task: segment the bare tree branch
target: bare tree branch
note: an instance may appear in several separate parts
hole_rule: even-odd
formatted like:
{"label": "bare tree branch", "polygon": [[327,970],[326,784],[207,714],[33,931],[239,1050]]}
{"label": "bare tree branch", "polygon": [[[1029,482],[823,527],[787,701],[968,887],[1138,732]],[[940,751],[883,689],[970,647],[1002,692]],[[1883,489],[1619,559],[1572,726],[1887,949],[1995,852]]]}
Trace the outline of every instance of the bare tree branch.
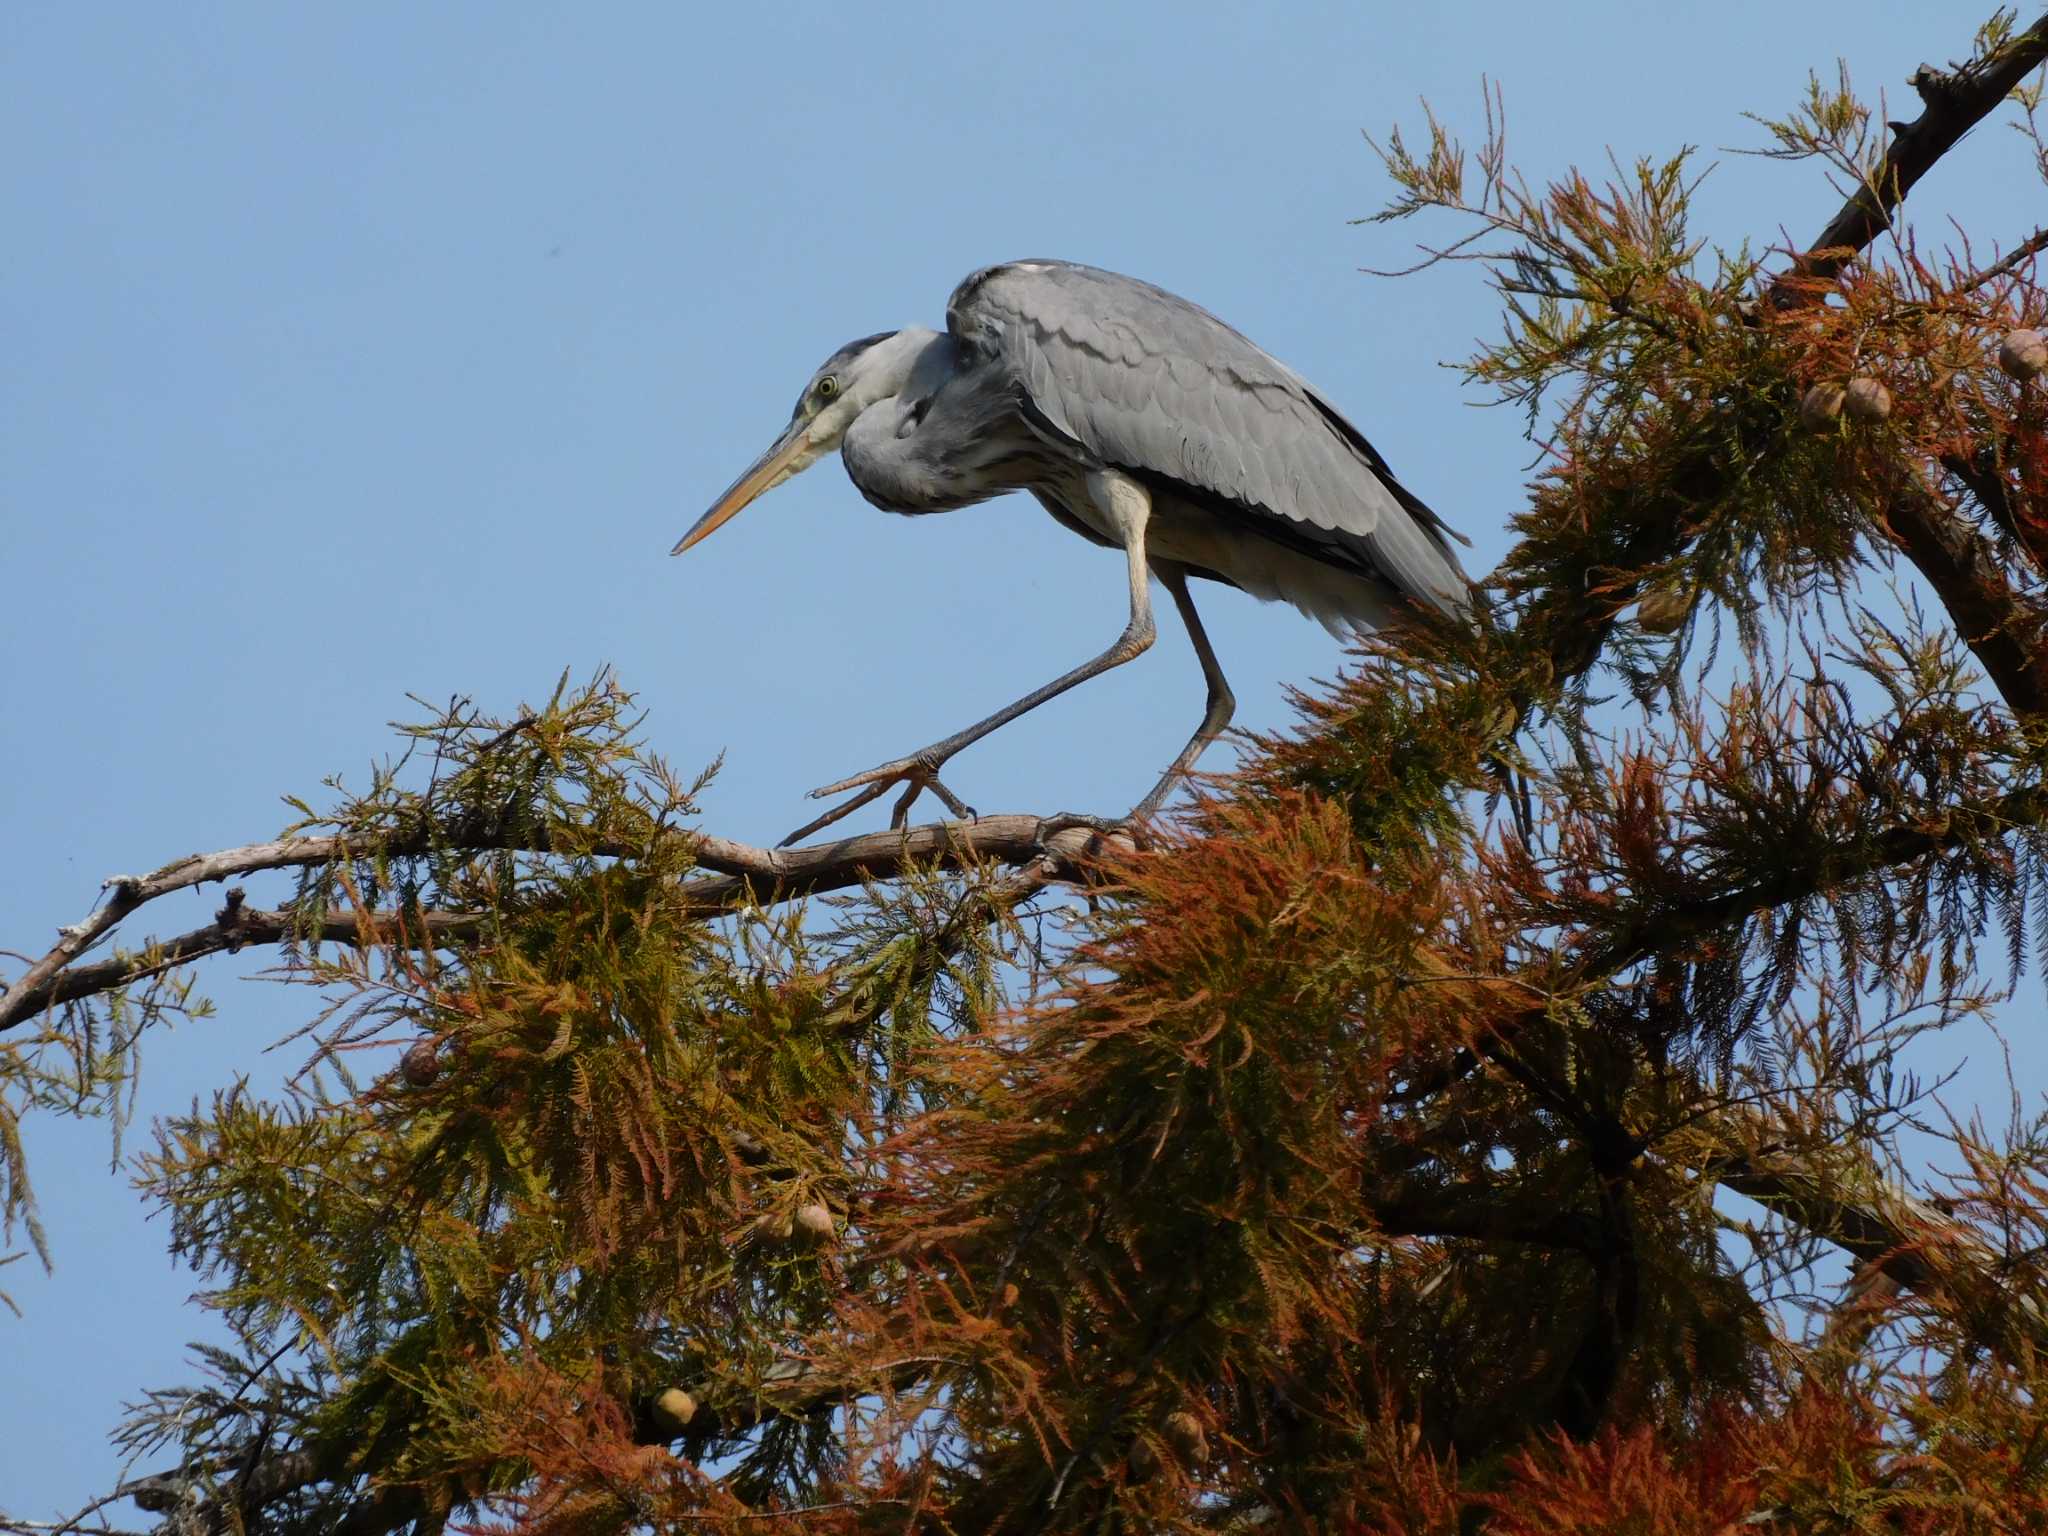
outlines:
{"label": "bare tree branch", "polygon": [[[349,942],[456,943],[476,935],[484,921],[482,914],[455,912],[358,914],[336,910],[311,921],[291,913],[247,908],[233,890],[212,923],[130,954],[78,966],[77,957],[145,903],[200,884],[273,869],[318,866],[357,856],[419,853],[449,846],[444,828],[435,836],[366,844],[341,837],[291,838],[183,858],[145,876],[114,876],[104,882],[112,896],[81,922],[60,931],[60,941],[0,996],[0,1030],[11,1027],[51,1006],[111,990],[197,958],[250,944],[298,939]],[[708,918],[753,902],[782,902],[893,877],[919,865],[957,870],[985,862],[1046,870],[1037,883],[1073,876],[1105,835],[1082,818],[1063,816],[1002,815],[865,834],[800,849],[763,848],[708,834],[685,832],[698,866],[720,873],[684,882],[685,901]],[[464,837],[454,851],[555,851],[546,838]],[[586,851],[623,858],[638,850],[605,844]]]}
{"label": "bare tree branch", "polygon": [[[1024,884],[997,903],[1005,909],[1046,882],[1079,876],[1089,854],[1103,846],[1103,833],[1068,816],[1005,815],[865,834],[806,849],[766,849],[704,834],[682,833],[700,847],[699,865],[728,872],[685,882],[685,899],[706,918],[729,912],[750,901],[783,902],[893,876],[919,864],[955,869],[979,862],[1007,863],[1023,871]],[[73,951],[68,936],[11,988],[0,1008],[0,1030],[54,1006],[114,990],[198,959],[254,944],[299,941],[452,945],[476,938],[487,920],[483,913],[446,911],[361,913],[333,909],[321,917],[247,907],[233,888],[212,922],[141,949],[83,965],[50,962]],[[2048,822],[2048,793],[2022,788],[1989,805],[1950,807],[1941,825],[1899,825],[1834,858],[1776,869],[1767,880],[1572,942],[1580,978],[1597,979],[1627,968],[1677,936],[1705,935],[1761,911],[1812,897],[1825,889],[1927,856]],[[331,837],[288,839],[191,856],[145,877],[115,877],[109,888],[131,893],[123,915],[158,897],[206,881],[277,868],[315,866],[368,850]],[[1512,977],[1496,983],[1540,1015],[1542,994]],[[459,851],[487,851],[512,846],[504,839],[466,843]],[[383,844],[379,851],[396,854],[410,847]],[[516,845],[547,852],[540,839]]]}
{"label": "bare tree branch", "polygon": [[2048,250],[2048,226],[2038,229],[1997,262],[1965,277],[1956,284],[1959,291],[1966,291],[1980,287],[2015,272],[2043,250]]}
{"label": "bare tree branch", "polygon": [[1775,307],[1796,308],[1814,301],[1860,251],[1890,226],[1891,213],[1920,179],[2048,57],[2048,14],[1986,57],[1944,72],[1924,64],[1909,80],[1925,105],[1919,118],[1897,127],[1877,175],[1853,194],[1812,245],[1772,286],[1769,297]]}
{"label": "bare tree branch", "polygon": [[1758,1153],[1731,1157],[1700,1170],[1719,1184],[1758,1201],[1870,1267],[1897,1285],[1927,1297],[1945,1297],[1971,1319],[1985,1343],[2011,1356],[2018,1344],[2036,1352],[2048,1347],[2048,1317],[2031,1298],[2018,1297],[1998,1278],[2007,1260],[1979,1235],[1890,1183],[1858,1190],[1829,1175],[1802,1153]]}
{"label": "bare tree branch", "polygon": [[1966,642],[2010,708],[2018,715],[2048,715],[2048,607],[2013,584],[1992,542],[1915,481],[1903,484],[1884,514],[1887,528],[1903,553],[1928,581]]}

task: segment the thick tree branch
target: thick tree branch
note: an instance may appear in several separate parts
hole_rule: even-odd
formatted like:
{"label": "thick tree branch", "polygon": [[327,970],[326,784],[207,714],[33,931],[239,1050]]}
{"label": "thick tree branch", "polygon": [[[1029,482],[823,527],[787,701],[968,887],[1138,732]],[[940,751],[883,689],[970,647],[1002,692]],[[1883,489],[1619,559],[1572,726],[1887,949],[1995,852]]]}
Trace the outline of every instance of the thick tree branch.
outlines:
{"label": "thick tree branch", "polygon": [[1463,1196],[1455,1189],[1367,1199],[1367,1207],[1379,1232],[1388,1236],[1512,1243],[1588,1252],[1597,1246],[1600,1236],[1597,1220],[1572,1210],[1532,1210],[1494,1195]]}
{"label": "thick tree branch", "polygon": [[[303,1448],[269,1456],[224,1482],[212,1483],[200,1476],[174,1472],[155,1474],[123,1484],[115,1496],[132,1498],[140,1509],[164,1517],[156,1530],[163,1536],[219,1536],[231,1532],[270,1528],[261,1517],[265,1506],[327,1481],[351,1480],[344,1468],[346,1455]],[[430,1514],[427,1496],[416,1486],[396,1484],[366,1489],[332,1528],[341,1536],[381,1536]]]}
{"label": "thick tree branch", "polygon": [[[431,850],[556,852],[548,839],[473,832],[456,838],[441,828],[412,837],[371,841],[338,837],[291,838],[186,857],[145,876],[113,876],[105,882],[108,900],[76,925],[60,930],[60,941],[0,996],[0,1029],[8,1028],[54,1005],[101,993],[201,957],[250,944],[298,939],[356,942],[456,943],[476,935],[485,920],[481,913],[361,914],[335,911],[310,921],[290,913],[246,908],[234,890],[212,923],[131,954],[75,966],[77,958],[141,906],[180,890],[268,870],[315,867],[355,857],[417,855]],[[1071,876],[1105,835],[1077,817],[1004,815],[866,834],[799,849],[763,848],[704,833],[684,832],[698,867],[719,872],[684,882],[684,897],[693,909],[710,918],[752,902],[781,902],[889,878],[923,865],[955,870],[987,862],[1043,871],[1043,881]],[[602,844],[581,851],[612,857],[630,857],[637,849]]]}
{"label": "thick tree branch", "polygon": [[1893,1185],[1858,1193],[1818,1171],[1807,1156],[1789,1153],[1757,1153],[1730,1157],[1700,1169],[1705,1176],[1772,1209],[1805,1230],[1823,1238],[1899,1286],[1930,1298],[1942,1297],[1961,1309],[1984,1343],[2010,1356],[2018,1344],[2037,1352],[2048,1348],[2048,1317],[2032,1299],[2016,1296],[1998,1277],[2007,1260],[1978,1234]]}
{"label": "thick tree branch", "polygon": [[1769,296],[1776,307],[1795,308],[1814,301],[1857,254],[1890,226],[1891,213],[1938,160],[2008,96],[2048,55],[2048,14],[1986,57],[1945,72],[1924,64],[1909,80],[1924,102],[1923,112],[1912,122],[1898,126],[1877,174],[1851,196],[1810,248],[1773,285]]}
{"label": "thick tree branch", "polygon": [[1941,461],[1942,468],[1962,486],[2003,533],[2021,546],[2033,560],[2037,570],[2048,573],[2048,547],[2043,546],[2038,534],[2021,515],[2021,507],[2015,488],[2005,480],[1988,453],[1982,453],[1976,462],[1957,454],[1944,456]]}
{"label": "thick tree branch", "polygon": [[2008,706],[2019,716],[2048,716],[2048,608],[2013,584],[1993,542],[1940,502],[1922,484],[1904,483],[1884,514],[1887,527],[1900,549],[1926,579]]}
{"label": "thick tree branch", "polygon": [[[1794,309],[1818,303],[1851,259],[1889,226],[1891,214],[1921,177],[2048,58],[2048,14],[1986,57],[1945,73],[1925,65],[1910,78],[1925,107],[1915,121],[1898,127],[1877,175],[1853,194],[1809,250],[1774,282],[1768,296],[1775,308]],[[2013,587],[1991,543],[1935,498],[1916,477],[1903,480],[1884,518],[1897,544],[1929,583],[2010,707],[2019,714],[2048,714],[2048,615],[2041,603]],[[2039,248],[2030,241],[2009,261]]]}
{"label": "thick tree branch", "polygon": [[[1877,177],[1849,199],[1810,249],[1774,280],[1766,296],[1773,309],[1791,310],[1819,303],[1849,261],[1889,226],[1891,213],[1938,159],[1995,109],[2048,54],[2048,13],[1991,56],[1943,73],[1925,65],[1911,79],[1926,105],[1919,119],[1898,128]],[[2037,654],[2048,615],[2003,579],[1990,545],[1916,484],[1897,498],[1888,519],[1902,549],[1928,579],[2016,712],[2038,712],[2048,700],[2048,663],[2020,654],[2029,644]],[[1718,443],[1645,490],[1634,510],[1634,528],[1614,564],[1640,570],[1671,561],[1693,541],[1696,509],[1716,503],[1726,492],[1730,458]],[[1578,677],[1593,666],[1635,589],[1595,580],[1587,579],[1546,593],[1524,619],[1560,680]],[[1763,451],[1780,418],[1754,420],[1743,433],[1747,451]]]}
{"label": "thick tree branch", "polygon": [[1722,931],[1759,913],[1811,899],[1837,888],[1958,848],[1997,841],[2018,829],[2039,827],[2048,822],[2048,790],[2031,787],[2015,790],[1988,803],[1944,806],[1938,819],[1896,824],[1850,846],[1771,869],[1757,881],[1688,902],[1667,904],[1629,918],[1615,927],[1584,932],[1561,947],[1573,956],[1573,976],[1587,983],[1611,976],[1654,955]]}
{"label": "thick tree branch", "polygon": [[1467,1075],[1489,1051],[1508,1052],[1520,1031],[1547,1018],[1554,999],[1595,988],[1650,957],[1720,933],[1760,913],[1812,899],[1834,889],[1967,846],[1996,842],[2018,829],[2048,826],[2048,788],[2019,788],[1986,804],[1943,807],[1939,818],[1897,824],[1864,839],[1771,869],[1759,880],[1712,894],[1623,914],[1611,926],[1587,928],[1561,939],[1556,950],[1567,962],[1563,973],[1541,967],[1522,974],[1474,976],[1465,965],[1441,956],[1428,956],[1429,972],[1418,980],[1458,987],[1470,993],[1474,1018],[1486,1021],[1469,1048],[1433,1065],[1421,1064],[1403,1075],[1398,1100],[1411,1103],[1430,1097]]}

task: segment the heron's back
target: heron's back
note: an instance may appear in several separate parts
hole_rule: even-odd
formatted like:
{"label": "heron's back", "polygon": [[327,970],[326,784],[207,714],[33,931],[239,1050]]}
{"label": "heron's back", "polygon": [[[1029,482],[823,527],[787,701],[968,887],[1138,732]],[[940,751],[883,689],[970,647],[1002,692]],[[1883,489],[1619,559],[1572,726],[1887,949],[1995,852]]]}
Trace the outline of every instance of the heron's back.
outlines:
{"label": "heron's back", "polygon": [[984,269],[961,283],[948,305],[949,330],[968,353],[1006,369],[1032,426],[1077,456],[1121,469],[1148,485],[1159,510],[1151,544],[1156,551],[1263,597],[1284,599],[1325,621],[1378,625],[1407,598],[1452,613],[1470,603],[1469,586],[1439,518],[1398,482],[1374,447],[1297,374],[1205,310],[1150,284],[1093,268],[1054,261],[1027,261]]}

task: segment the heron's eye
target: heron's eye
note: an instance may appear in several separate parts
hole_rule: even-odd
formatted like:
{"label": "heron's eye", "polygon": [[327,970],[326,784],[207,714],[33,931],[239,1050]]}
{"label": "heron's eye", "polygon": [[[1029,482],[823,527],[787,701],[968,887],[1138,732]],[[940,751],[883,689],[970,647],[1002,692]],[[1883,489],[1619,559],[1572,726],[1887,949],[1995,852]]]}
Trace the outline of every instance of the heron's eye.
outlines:
{"label": "heron's eye", "polygon": [[821,400],[828,400],[836,396],[839,391],[839,384],[835,376],[827,376],[819,380],[816,389],[817,394]]}

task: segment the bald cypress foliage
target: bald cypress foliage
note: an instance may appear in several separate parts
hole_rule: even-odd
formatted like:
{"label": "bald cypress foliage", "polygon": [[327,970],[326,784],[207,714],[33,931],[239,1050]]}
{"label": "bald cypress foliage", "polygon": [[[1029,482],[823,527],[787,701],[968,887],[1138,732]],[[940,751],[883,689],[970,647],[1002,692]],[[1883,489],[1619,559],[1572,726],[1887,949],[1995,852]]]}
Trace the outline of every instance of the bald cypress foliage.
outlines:
{"label": "bald cypress foliage", "polygon": [[[1394,205],[1502,296],[1504,333],[1467,365],[1473,382],[1521,406],[1542,449],[1484,617],[1375,643],[1165,825],[1118,831],[1020,815],[778,854],[712,836],[632,699],[604,675],[501,719],[429,711],[365,794],[331,792],[280,840],[131,878],[0,1006],[0,1198],[17,1234],[38,1241],[16,1126],[25,1112],[115,1112],[148,1024],[201,1006],[186,964],[214,951],[273,945],[302,1005],[304,1069],[278,1097],[232,1085],[153,1128],[138,1176],[234,1340],[180,1386],[134,1383],[132,1499],[170,1531],[1225,1532],[2019,1532],[2048,1525],[2048,1124],[2031,1083],[1995,1125],[1943,1104],[1943,1073],[1986,1018],[2037,1028],[2048,930],[2048,401],[2023,339],[2048,319],[2029,230],[1985,230],[1936,254],[1889,214],[1932,162],[1993,115],[2030,128],[2048,24],[2001,19],[1962,64],[1916,77],[1922,116],[1887,132],[1847,88],[1822,86],[1764,132],[1772,153],[1831,164],[1853,193],[1813,248],[1791,255],[1712,245],[1688,226],[1689,160],[1525,182],[1494,119],[1469,155],[1438,122],[1385,142]],[[274,909],[231,889],[212,924],[132,950],[85,953],[111,923],[174,889],[295,870]]]}

